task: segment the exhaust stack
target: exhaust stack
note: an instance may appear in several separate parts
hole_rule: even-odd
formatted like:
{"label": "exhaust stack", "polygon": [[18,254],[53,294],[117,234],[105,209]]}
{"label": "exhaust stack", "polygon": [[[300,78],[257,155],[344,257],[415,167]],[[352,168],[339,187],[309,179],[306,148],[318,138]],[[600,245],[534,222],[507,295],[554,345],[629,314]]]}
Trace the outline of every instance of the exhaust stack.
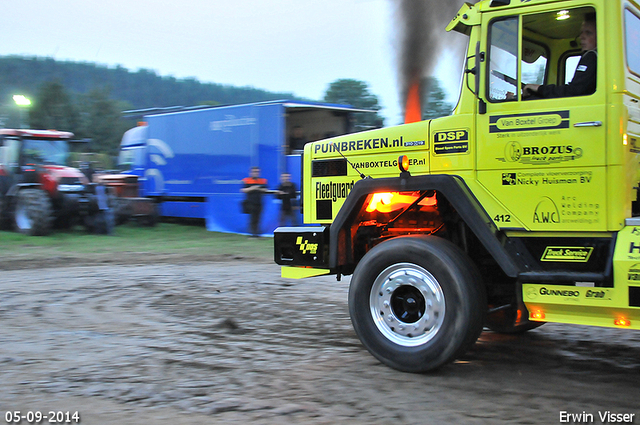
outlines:
{"label": "exhaust stack", "polygon": [[406,99],[405,112],[405,124],[417,122],[422,121],[421,95],[420,97],[421,90],[420,83],[419,79],[415,79],[409,88]]}
{"label": "exhaust stack", "polygon": [[444,49],[456,50],[464,47],[462,40],[448,34],[443,34],[443,30],[452,17],[456,16],[459,6],[459,2],[447,0],[401,0],[395,3],[397,20],[400,24],[396,38],[398,57],[398,65],[399,89],[401,96],[400,104],[405,107],[405,123],[421,121],[422,117],[421,97],[422,93],[421,84],[424,79],[431,74],[438,58]]}

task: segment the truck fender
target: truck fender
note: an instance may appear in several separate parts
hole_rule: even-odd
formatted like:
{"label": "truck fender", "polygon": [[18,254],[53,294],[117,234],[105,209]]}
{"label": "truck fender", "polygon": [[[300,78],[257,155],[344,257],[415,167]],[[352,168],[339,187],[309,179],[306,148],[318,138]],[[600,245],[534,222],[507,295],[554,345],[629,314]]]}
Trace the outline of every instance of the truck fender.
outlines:
{"label": "truck fender", "polygon": [[517,263],[500,241],[500,231],[460,176],[452,175],[433,175],[411,176],[404,175],[396,178],[364,179],[356,182],[332,224],[330,230],[329,268],[336,269],[341,265],[348,264],[350,260],[346,247],[352,245],[350,229],[368,195],[377,192],[393,192],[433,190],[442,194],[455,209],[461,218],[473,232],[508,277],[517,277],[521,271]]}
{"label": "truck fender", "polygon": [[41,184],[37,183],[19,183],[21,184],[16,184],[11,187],[7,193],[6,197],[15,197],[20,190],[27,188],[41,188]]}

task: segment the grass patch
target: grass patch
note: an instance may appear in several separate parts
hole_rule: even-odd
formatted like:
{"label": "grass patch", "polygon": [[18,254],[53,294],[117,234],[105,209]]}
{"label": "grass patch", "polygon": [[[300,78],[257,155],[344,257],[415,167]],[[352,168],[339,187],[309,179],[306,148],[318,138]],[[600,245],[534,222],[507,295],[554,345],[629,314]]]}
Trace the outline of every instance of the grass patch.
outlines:
{"label": "grass patch", "polygon": [[50,258],[62,255],[71,255],[78,256],[96,254],[114,254],[123,252],[165,254],[223,255],[249,257],[269,260],[273,258],[273,238],[250,238],[244,235],[210,232],[202,225],[167,223],[163,222],[154,227],[141,227],[133,223],[117,226],[113,236],[88,234],[80,225],[65,231],[55,230],[50,235],[42,237],[32,237],[13,232],[0,231],[0,247],[4,261],[14,258]]}

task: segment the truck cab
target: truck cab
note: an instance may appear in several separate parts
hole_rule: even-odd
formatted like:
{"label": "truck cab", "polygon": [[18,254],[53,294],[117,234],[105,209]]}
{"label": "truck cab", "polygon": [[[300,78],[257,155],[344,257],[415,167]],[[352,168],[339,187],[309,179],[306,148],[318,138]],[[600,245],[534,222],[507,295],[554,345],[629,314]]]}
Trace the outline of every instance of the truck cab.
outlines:
{"label": "truck cab", "polygon": [[[640,11],[636,2],[623,0],[565,1],[535,0],[489,0],[464,4],[446,29],[467,35],[469,40],[459,101],[451,116],[311,143],[305,146],[303,180],[304,218],[311,228],[280,228],[275,231],[275,261],[282,266],[284,277],[304,277],[324,274],[351,275],[349,302],[352,321],[359,338],[374,356],[389,366],[406,371],[432,370],[456,358],[473,343],[485,325],[498,332],[517,333],[551,322],[640,329],[640,286],[634,283],[640,264],[640,210],[637,205],[640,123]],[[594,86],[585,92],[565,90],[581,74],[596,67]],[[592,21],[597,31],[597,48],[584,51],[580,38],[586,19]],[[525,87],[545,87],[534,95]]]}

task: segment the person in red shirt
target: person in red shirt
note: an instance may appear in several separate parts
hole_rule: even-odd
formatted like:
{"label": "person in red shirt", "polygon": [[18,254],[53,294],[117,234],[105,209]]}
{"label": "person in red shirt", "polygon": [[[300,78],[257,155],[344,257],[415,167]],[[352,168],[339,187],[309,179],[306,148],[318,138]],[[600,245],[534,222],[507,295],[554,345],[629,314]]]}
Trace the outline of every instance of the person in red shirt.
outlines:
{"label": "person in red shirt", "polygon": [[259,237],[260,233],[260,221],[262,210],[262,195],[267,192],[267,180],[260,177],[260,167],[252,167],[250,171],[250,176],[243,179],[243,186],[240,191],[246,194],[246,196],[244,203],[245,207],[245,212],[250,215],[249,229],[252,237]]}

